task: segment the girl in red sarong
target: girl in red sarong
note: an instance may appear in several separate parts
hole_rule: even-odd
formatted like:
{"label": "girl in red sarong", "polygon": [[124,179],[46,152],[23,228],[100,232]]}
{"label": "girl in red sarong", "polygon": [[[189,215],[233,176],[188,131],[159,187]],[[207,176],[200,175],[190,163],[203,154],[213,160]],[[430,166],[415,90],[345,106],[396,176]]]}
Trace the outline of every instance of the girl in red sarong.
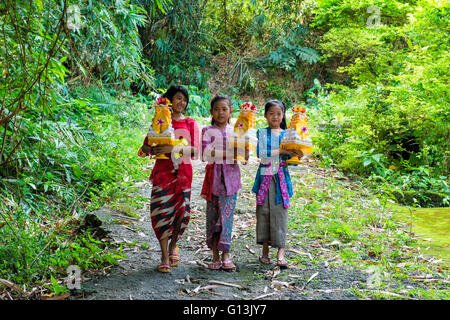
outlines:
{"label": "girl in red sarong", "polygon": [[[196,121],[183,115],[189,101],[189,96],[185,86],[175,85],[170,87],[163,96],[172,102],[172,125],[175,135],[175,139],[185,138],[189,146],[177,146],[159,145],[152,147],[147,144],[147,138],[145,138],[143,145],[137,154],[143,156],[165,154],[170,159],[157,159],[150,177],[152,183],[151,206],[151,216],[152,226],[161,248],[161,262],[156,269],[161,272],[170,272],[172,267],[177,266],[180,261],[179,251],[177,242],[185,231],[190,219],[190,202],[192,178],[192,165],[189,161],[197,157],[199,149],[199,130]],[[174,153],[183,155],[178,159],[174,158]]]}

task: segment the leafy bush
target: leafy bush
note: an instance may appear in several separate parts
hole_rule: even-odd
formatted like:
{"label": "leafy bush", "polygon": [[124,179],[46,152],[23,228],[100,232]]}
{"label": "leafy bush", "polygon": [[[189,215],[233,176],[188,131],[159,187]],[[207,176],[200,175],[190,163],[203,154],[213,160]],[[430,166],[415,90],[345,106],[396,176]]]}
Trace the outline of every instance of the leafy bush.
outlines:
{"label": "leafy bush", "polygon": [[[365,20],[369,14],[363,14],[369,5],[350,0],[345,2],[325,1],[315,8],[316,15],[312,24],[318,30],[325,31],[319,44],[323,58],[322,63],[338,63],[337,72],[345,76],[321,89],[316,85],[307,92],[307,102],[318,130],[318,134],[315,141],[324,160],[350,173],[371,177],[375,184],[391,183],[401,190],[430,190],[447,193],[449,144],[449,106],[447,81],[449,69],[447,43],[449,33],[448,22],[443,20],[449,11],[448,5],[427,1],[404,3],[393,1],[380,1],[373,3],[381,9],[381,25],[368,27]],[[345,78],[350,80],[352,87],[341,85],[350,83]]]}
{"label": "leafy bush", "polygon": [[[357,89],[344,89],[337,93],[333,92],[315,97],[314,101],[319,105],[317,109],[311,109],[311,118],[317,129],[317,136],[313,138],[315,143],[324,159],[347,172],[365,176],[373,176],[376,182],[384,181],[388,184],[393,184],[404,190],[431,190],[448,192],[445,181],[448,181],[448,168],[444,168],[448,155],[444,150],[448,149],[448,143],[444,138],[449,134],[445,124],[441,122],[442,113],[436,112],[436,108],[425,109],[418,114],[417,108],[400,108],[392,104],[379,102],[384,100],[381,93],[368,86],[361,86]],[[422,128],[423,123],[434,124],[432,128]],[[408,133],[412,136],[415,144],[409,144]],[[432,139],[429,134],[424,133],[428,130],[433,130]]]}
{"label": "leafy bush", "polygon": [[191,117],[210,117],[210,102],[212,98],[211,93],[206,89],[200,89],[197,87],[192,85],[187,87],[189,94],[189,104],[186,113]]}
{"label": "leafy bush", "polygon": [[165,0],[164,10],[155,10],[154,1],[140,1],[147,12],[147,23],[139,29],[144,48],[144,56],[151,62],[155,69],[155,88],[163,88],[175,83],[190,83],[202,89],[206,87],[210,74],[206,71],[210,52],[214,46],[213,35],[203,23],[206,1],[176,0]]}
{"label": "leafy bush", "polygon": [[67,29],[70,52],[69,60],[72,77],[79,75],[88,80],[100,78],[104,82],[128,88],[133,84],[141,90],[154,87],[153,71],[148,62],[143,57],[142,46],[138,30],[145,22],[145,10],[139,6],[132,4],[132,1],[113,1],[109,3],[79,0],[71,3],[71,10],[69,18],[71,20],[70,29]]}
{"label": "leafy bush", "polygon": [[8,278],[19,283],[44,281],[55,274],[66,274],[66,268],[73,263],[83,270],[113,263],[121,256],[105,247],[105,243],[91,237],[89,233],[80,233],[75,230],[78,215],[82,218],[86,211],[96,209],[109,199],[124,198],[136,179],[146,179],[146,174],[141,170],[142,160],[135,154],[142,141],[135,136],[141,137],[145,134],[147,105],[144,98],[131,98],[129,92],[121,102],[114,90],[103,88],[103,94],[98,94],[99,88],[73,88],[74,95],[65,102],[52,107],[53,117],[49,119],[37,115],[32,118],[27,117],[23,118],[23,124],[28,130],[27,134],[32,137],[30,144],[24,143],[18,152],[20,170],[13,176],[4,176],[0,184],[0,244],[1,278]]}

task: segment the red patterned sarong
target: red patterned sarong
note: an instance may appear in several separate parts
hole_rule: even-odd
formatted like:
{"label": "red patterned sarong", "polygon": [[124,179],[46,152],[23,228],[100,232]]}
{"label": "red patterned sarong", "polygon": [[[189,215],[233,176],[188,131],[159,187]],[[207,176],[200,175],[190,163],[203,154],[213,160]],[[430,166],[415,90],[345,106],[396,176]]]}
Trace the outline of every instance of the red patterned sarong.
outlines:
{"label": "red patterned sarong", "polygon": [[151,219],[153,228],[158,241],[167,237],[172,240],[172,233],[174,228],[181,219],[181,225],[179,233],[177,235],[177,239],[182,236],[190,220],[190,201],[191,189],[186,189],[178,193],[175,183],[170,186],[166,186],[164,189],[156,185],[153,185],[151,199]]}
{"label": "red patterned sarong", "polygon": [[[175,236],[179,239],[185,230],[190,220],[190,202],[192,178],[192,166],[190,161],[184,161],[179,164],[176,170],[171,159],[157,159],[150,177],[152,183],[151,206],[150,205],[152,226],[158,241],[167,237],[172,238],[173,229],[181,221],[181,225],[179,233]],[[173,120],[172,125],[176,133],[179,130],[183,130],[188,133],[188,137],[183,137],[199,151],[199,144],[198,140],[199,136],[198,127],[195,121],[189,118],[180,120]],[[143,143],[147,144],[147,137]],[[176,135],[175,139],[182,138]],[[141,149],[138,154],[142,154]],[[170,154],[166,155],[170,158]]]}

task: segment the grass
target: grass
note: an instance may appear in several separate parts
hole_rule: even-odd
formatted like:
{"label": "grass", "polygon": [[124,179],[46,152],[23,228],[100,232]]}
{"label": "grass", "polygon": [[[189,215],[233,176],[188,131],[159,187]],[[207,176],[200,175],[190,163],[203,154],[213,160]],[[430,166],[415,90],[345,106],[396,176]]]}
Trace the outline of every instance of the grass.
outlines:
{"label": "grass", "polygon": [[[121,101],[106,94],[107,99],[87,89],[76,98],[88,98],[89,103],[79,104],[75,101],[71,107],[62,111],[62,116],[66,112],[72,126],[62,134],[54,133],[42,147],[43,157],[49,160],[42,163],[33,164],[24,175],[8,182],[2,181],[0,192],[1,201],[0,212],[0,278],[9,280],[28,290],[36,286],[55,287],[55,279],[61,279],[67,276],[67,266],[76,265],[84,272],[91,269],[100,269],[107,265],[115,264],[117,259],[123,258],[119,248],[111,247],[108,243],[92,237],[89,232],[78,232],[77,228],[86,213],[96,209],[107,203],[129,215],[133,215],[134,209],[142,205],[142,197],[132,196],[135,182],[147,179],[149,174],[142,170],[144,160],[137,157],[137,151],[147,130],[148,114],[145,104],[133,100]],[[53,146],[58,139],[59,147]],[[90,115],[77,116],[86,112]],[[82,138],[81,132],[88,138]]]}
{"label": "grass", "polygon": [[[342,177],[339,172],[328,170],[316,169],[310,172],[302,171],[298,167],[290,170],[296,191],[292,200],[293,206],[290,210],[288,225],[291,234],[289,242],[302,244],[302,249],[312,254],[318,262],[330,261],[331,266],[349,265],[366,271],[376,267],[383,276],[376,283],[376,288],[362,289],[357,294],[363,298],[388,299],[406,299],[410,298],[429,299],[450,299],[448,280],[450,268],[440,260],[424,254],[414,233],[410,233],[404,215],[398,213],[387,200],[374,195],[372,191],[364,186],[364,182],[349,181]],[[422,211],[416,210],[415,221],[421,222],[421,232],[434,235],[436,241],[448,242],[448,225],[446,218],[448,208],[431,211],[429,213],[442,219],[433,220],[425,217]],[[301,263],[305,258],[298,257],[290,263]],[[426,278],[443,279],[443,281],[427,282]]]}
{"label": "grass", "polygon": [[417,244],[425,253],[436,257],[443,260],[446,265],[450,265],[450,208],[413,208],[391,204],[390,206],[401,220],[409,225],[411,231],[419,238]]}

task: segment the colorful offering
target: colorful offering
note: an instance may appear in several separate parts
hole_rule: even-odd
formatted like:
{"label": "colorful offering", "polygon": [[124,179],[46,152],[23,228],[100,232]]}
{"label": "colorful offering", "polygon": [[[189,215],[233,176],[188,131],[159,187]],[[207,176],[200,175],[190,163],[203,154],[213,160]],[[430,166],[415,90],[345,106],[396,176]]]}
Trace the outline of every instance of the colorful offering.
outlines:
{"label": "colorful offering", "polygon": [[[302,151],[304,155],[308,155],[312,153],[312,142],[309,136],[310,136],[308,125],[308,120],[306,114],[306,109],[298,106],[292,108],[293,114],[289,127],[286,131],[284,137],[281,141],[280,147],[283,149],[300,150]],[[302,163],[297,156],[294,156],[286,162],[290,164],[300,164]]]}
{"label": "colorful offering", "polygon": [[[244,148],[250,150],[256,150],[257,139],[256,138],[256,133],[254,129],[255,125],[256,114],[256,107],[254,104],[246,103],[240,106],[240,113],[235,123],[234,128],[234,136],[229,137],[229,142],[231,146],[240,150],[244,150]],[[244,155],[239,154],[238,150],[238,154],[235,160],[239,161],[246,162]]]}
{"label": "colorful offering", "polygon": [[[176,141],[174,137],[174,132],[173,128],[171,124],[171,111],[170,109],[171,103],[169,99],[160,97],[156,101],[154,105],[155,109],[155,114],[152,120],[152,125],[149,130],[147,135],[148,139],[148,143],[150,146],[161,145],[175,145]],[[170,159],[163,154],[155,157],[155,159]]]}

